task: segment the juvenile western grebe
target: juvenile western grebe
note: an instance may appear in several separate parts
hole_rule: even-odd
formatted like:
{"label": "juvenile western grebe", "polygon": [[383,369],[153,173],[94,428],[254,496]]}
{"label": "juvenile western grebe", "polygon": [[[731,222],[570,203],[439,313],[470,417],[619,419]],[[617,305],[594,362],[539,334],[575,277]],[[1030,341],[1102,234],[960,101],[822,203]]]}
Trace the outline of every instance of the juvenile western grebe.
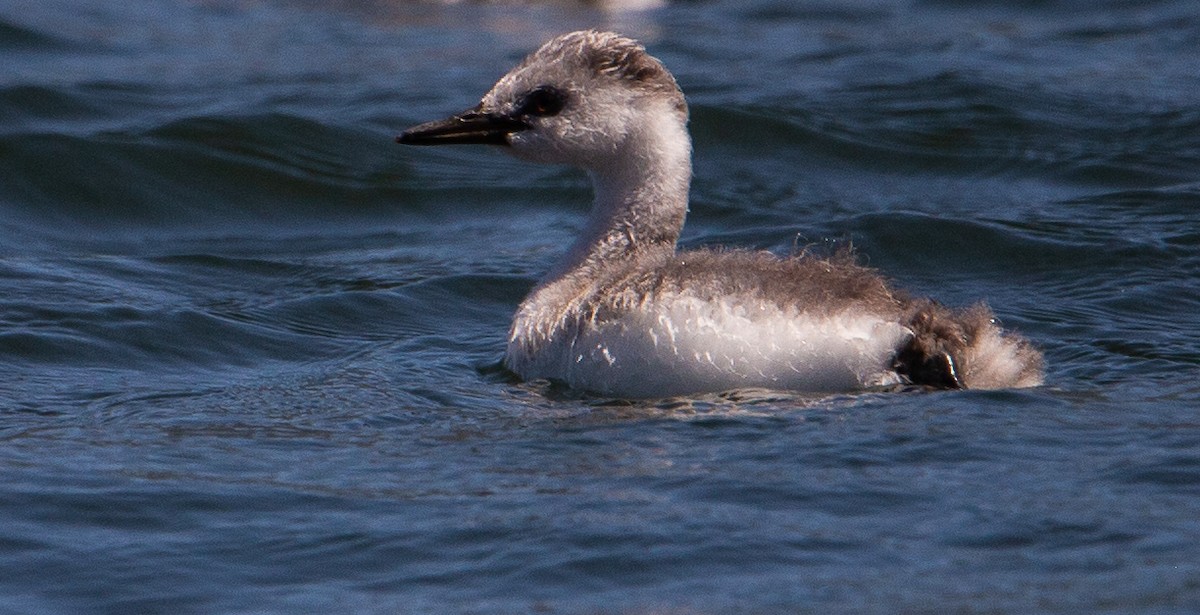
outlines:
{"label": "juvenile western grebe", "polygon": [[957,311],[897,291],[873,271],[855,264],[851,257],[776,256],[765,252],[703,250],[679,252],[675,249],[687,209],[692,163],[687,104],[672,75],[636,41],[605,32],[579,31],[550,40],[497,82],[476,107],[453,117],[412,127],[396,139],[411,145],[496,144],[522,159],[580,167],[590,175],[596,196],[584,230],[568,252],[520,305],[511,327],[504,365],[525,379],[548,378],[578,389],[619,397],[660,397],[749,387],[822,392],[910,383],[940,388],[999,388],[1035,386],[1042,382],[1042,356],[1023,337],[1002,331],[985,305]]}

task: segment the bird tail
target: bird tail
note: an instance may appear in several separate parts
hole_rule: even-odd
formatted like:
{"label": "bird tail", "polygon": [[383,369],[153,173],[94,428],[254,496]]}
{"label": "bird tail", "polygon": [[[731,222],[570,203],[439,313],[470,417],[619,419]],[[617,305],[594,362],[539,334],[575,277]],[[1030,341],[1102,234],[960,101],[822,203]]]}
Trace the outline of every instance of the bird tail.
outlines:
{"label": "bird tail", "polygon": [[987,389],[1020,388],[1037,386],[1043,383],[1043,357],[1024,336],[1001,329],[994,315],[986,305],[978,304],[964,310],[952,310],[933,301],[919,301],[911,309],[905,322],[914,335],[894,356],[893,367],[896,372],[913,384],[946,389]]}

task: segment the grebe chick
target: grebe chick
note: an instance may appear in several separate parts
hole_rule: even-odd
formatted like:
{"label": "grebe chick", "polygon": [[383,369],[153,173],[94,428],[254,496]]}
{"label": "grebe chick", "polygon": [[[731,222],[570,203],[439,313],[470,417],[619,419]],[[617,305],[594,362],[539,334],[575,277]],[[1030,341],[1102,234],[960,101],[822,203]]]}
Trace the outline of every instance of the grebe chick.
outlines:
{"label": "grebe chick", "polygon": [[851,257],[777,256],[763,252],[702,250],[679,252],[676,247],[687,209],[691,169],[691,142],[687,129],[688,107],[674,77],[636,41],[607,32],[581,31],[554,37],[499,80],[474,108],[453,117],[412,127],[396,139],[411,145],[496,144],[521,159],[577,166],[588,172],[594,187],[594,204],[580,237],[518,307],[509,335],[504,365],[524,379],[552,379],[579,390],[626,398],[662,397],[745,388],[829,392],[907,384],[944,388],[999,388],[1036,386],[1042,382],[1042,356],[1023,337],[1000,330],[990,310],[982,305],[959,311],[898,292],[873,271],[855,264]]}

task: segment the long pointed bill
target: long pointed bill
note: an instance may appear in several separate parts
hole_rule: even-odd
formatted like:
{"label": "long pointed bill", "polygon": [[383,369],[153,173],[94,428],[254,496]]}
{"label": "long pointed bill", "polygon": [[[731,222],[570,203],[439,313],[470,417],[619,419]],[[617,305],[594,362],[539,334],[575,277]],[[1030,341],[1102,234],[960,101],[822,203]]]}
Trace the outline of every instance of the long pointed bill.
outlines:
{"label": "long pointed bill", "polygon": [[407,129],[395,139],[398,143],[412,145],[481,144],[509,146],[507,135],[530,127],[527,123],[518,119],[483,113],[473,109],[446,119],[424,123]]}

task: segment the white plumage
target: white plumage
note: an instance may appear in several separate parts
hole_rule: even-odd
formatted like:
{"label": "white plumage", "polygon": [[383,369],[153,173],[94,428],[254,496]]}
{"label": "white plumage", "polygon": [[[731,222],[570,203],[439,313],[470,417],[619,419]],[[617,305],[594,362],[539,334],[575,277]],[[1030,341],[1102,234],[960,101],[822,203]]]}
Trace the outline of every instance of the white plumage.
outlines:
{"label": "white plumage", "polygon": [[882,278],[845,255],[823,259],[805,255],[786,257],[740,251],[675,251],[687,208],[692,163],[686,102],[671,74],[636,42],[611,33],[584,31],[553,38],[501,79],[473,109],[448,119],[416,126],[397,139],[408,144],[482,143],[505,146],[508,152],[527,160],[574,165],[588,172],[596,192],[593,207],[579,239],[518,308],[510,333],[505,365],[525,379],[556,379],[574,388],[620,397],[658,397],[750,387],[825,392],[907,383],[946,388],[993,388],[1040,385],[1042,357],[1025,339],[999,329],[986,306],[957,311],[895,291]]}

